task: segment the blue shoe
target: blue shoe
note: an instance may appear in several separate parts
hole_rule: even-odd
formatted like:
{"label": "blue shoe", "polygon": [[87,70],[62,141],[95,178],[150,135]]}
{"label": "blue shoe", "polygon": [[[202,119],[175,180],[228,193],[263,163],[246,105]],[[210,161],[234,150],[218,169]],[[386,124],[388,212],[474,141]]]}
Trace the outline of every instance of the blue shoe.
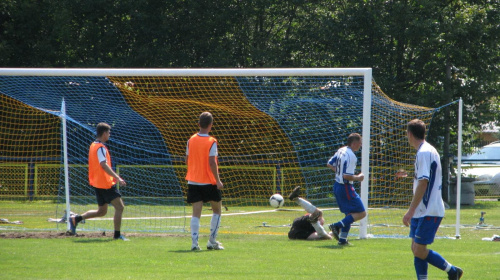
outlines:
{"label": "blue shoe", "polygon": [[129,239],[122,235],[121,234],[118,238],[114,238],[114,240],[131,241]]}
{"label": "blue shoe", "polygon": [[343,240],[345,239],[341,240],[338,242],[339,247],[340,246],[344,246],[349,245],[351,244],[347,241],[349,240]]}
{"label": "blue shoe", "polygon": [[70,231],[72,235],[75,235],[76,234],[76,230],[77,224],[75,218],[75,216],[71,216],[69,219],[70,227]]}
{"label": "blue shoe", "polygon": [[455,267],[455,272],[451,273],[449,271],[448,275],[448,279],[451,280],[457,280],[461,278],[463,274],[463,270],[461,268],[457,267]]}
{"label": "blue shoe", "polygon": [[334,225],[335,224],[331,224],[330,223],[329,228],[332,232],[333,237],[338,241],[340,240],[340,235],[339,237],[340,229],[339,227]]}

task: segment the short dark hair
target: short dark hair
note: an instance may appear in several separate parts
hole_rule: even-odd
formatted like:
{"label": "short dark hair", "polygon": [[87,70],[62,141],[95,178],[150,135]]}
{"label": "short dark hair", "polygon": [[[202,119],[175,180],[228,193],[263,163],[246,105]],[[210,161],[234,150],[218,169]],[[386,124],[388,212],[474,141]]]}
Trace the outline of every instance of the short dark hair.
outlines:
{"label": "short dark hair", "polygon": [[349,146],[356,141],[361,141],[361,135],[357,133],[352,133],[348,136],[347,141],[347,146]]}
{"label": "short dark hair", "polygon": [[213,117],[211,113],[209,112],[204,112],[200,115],[199,120],[199,124],[201,128],[206,128],[211,124],[213,123]]}
{"label": "short dark hair", "polygon": [[98,124],[97,125],[96,129],[97,137],[101,137],[104,132],[107,132],[111,130],[111,126],[106,123],[102,122]]}
{"label": "short dark hair", "polygon": [[413,136],[418,139],[423,140],[425,137],[426,130],[426,126],[424,122],[418,119],[414,119],[409,122],[407,127],[407,131],[412,133]]}

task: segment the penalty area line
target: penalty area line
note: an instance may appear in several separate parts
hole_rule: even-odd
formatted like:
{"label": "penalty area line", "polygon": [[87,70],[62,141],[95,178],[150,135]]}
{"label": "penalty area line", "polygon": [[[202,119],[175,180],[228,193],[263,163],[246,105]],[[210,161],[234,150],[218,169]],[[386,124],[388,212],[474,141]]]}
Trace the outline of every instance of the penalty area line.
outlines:
{"label": "penalty area line", "polygon": [[[185,215],[187,216],[180,216],[158,217],[123,217],[122,220],[143,220],[141,219],[147,220],[168,219],[179,219],[190,218],[193,216],[189,215]],[[248,212],[234,213],[223,213],[222,216],[229,216],[246,215],[264,213],[283,211],[283,209],[274,209],[272,210],[265,210]],[[91,220],[102,220],[100,221],[109,220],[113,220],[112,216],[109,218],[94,218]],[[203,214],[202,217],[210,217],[213,215],[211,214]],[[293,210],[285,210],[288,211],[295,211]]]}
{"label": "penalty area line", "polygon": [[[247,215],[265,213],[276,212],[289,211],[293,211],[302,212],[305,210],[301,209],[289,209],[279,208],[281,209],[276,209],[256,211],[247,212],[231,213],[222,213],[222,216],[230,216]],[[150,220],[171,219],[179,219],[190,218],[193,216],[189,215],[184,215],[186,216],[176,216],[154,217],[123,217],[122,220]],[[112,216],[109,218],[92,218],[92,220],[99,221],[104,221],[113,220]],[[327,208],[321,210],[325,211],[334,210],[339,208]],[[211,214],[204,214],[200,216],[203,217],[210,217],[213,215]]]}

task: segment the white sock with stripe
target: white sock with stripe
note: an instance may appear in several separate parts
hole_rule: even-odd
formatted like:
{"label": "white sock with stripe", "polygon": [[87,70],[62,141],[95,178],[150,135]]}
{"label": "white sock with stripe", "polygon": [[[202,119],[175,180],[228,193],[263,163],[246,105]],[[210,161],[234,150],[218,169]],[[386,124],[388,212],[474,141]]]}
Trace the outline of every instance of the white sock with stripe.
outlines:
{"label": "white sock with stripe", "polygon": [[200,219],[197,217],[192,217],[191,220],[190,225],[192,241],[192,247],[194,247],[198,246],[199,231],[200,225]]}
{"label": "white sock with stripe", "polygon": [[221,215],[217,214],[213,214],[212,219],[211,217],[210,235],[209,241],[212,243],[215,243],[218,232],[219,227],[220,225]]}

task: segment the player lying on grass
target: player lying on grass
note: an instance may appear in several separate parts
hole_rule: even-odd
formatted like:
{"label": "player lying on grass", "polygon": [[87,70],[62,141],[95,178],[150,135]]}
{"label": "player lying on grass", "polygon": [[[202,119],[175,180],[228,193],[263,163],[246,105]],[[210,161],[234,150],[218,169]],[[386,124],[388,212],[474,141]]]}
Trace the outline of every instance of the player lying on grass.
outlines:
{"label": "player lying on grass", "polygon": [[324,221],[321,210],[320,210],[308,201],[300,197],[300,186],[297,186],[292,192],[289,196],[290,200],[295,202],[304,208],[309,214],[297,218],[293,221],[292,226],[288,234],[289,239],[316,240],[331,240],[332,236],[326,232],[323,227]]}

